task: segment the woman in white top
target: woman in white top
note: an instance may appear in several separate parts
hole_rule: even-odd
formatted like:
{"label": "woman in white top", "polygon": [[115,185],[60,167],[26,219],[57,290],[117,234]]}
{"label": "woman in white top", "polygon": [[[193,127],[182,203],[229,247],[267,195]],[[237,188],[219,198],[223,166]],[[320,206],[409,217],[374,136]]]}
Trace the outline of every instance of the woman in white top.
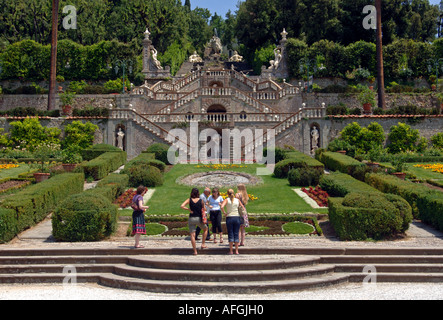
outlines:
{"label": "woman in white top", "polygon": [[[233,254],[233,247],[235,242],[235,254],[239,254],[238,250],[239,240],[239,233],[241,221],[239,211],[238,209],[240,206],[244,208],[243,204],[236,198],[233,190],[229,188],[228,193],[228,198],[224,200],[221,205],[221,209],[226,217],[226,222],[228,233],[228,237],[230,249],[229,254]],[[224,209],[226,206],[226,210]]]}
{"label": "woman in white top", "polygon": [[212,223],[212,231],[214,235],[214,243],[217,243],[216,236],[217,233],[219,233],[220,239],[220,243],[223,243],[223,235],[221,223],[222,219],[221,210],[220,206],[221,204],[224,200],[222,196],[220,196],[219,190],[218,188],[214,188],[212,189],[212,193],[208,198],[208,202],[210,213],[210,219]]}

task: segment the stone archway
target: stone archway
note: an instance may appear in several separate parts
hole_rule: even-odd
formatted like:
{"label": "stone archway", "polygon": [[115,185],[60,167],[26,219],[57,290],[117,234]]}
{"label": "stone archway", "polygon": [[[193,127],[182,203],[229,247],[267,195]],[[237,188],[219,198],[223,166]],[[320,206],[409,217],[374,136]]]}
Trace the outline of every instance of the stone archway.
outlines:
{"label": "stone archway", "polygon": [[207,113],[226,113],[227,111],[225,107],[223,105],[219,104],[214,104],[210,106],[209,106],[207,110]]}

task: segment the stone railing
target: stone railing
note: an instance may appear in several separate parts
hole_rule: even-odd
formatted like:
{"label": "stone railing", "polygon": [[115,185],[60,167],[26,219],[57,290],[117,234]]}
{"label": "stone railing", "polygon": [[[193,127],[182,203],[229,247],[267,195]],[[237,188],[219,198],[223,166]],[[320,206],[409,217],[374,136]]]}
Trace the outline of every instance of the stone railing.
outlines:
{"label": "stone railing", "polygon": [[276,122],[278,123],[286,119],[292,115],[291,113],[277,113],[273,114],[255,113],[248,113],[243,112],[239,113],[181,113],[159,114],[142,114],[143,117],[154,123],[173,123],[195,121],[202,122],[200,121],[219,122],[230,122],[234,121],[234,123],[243,122]]}

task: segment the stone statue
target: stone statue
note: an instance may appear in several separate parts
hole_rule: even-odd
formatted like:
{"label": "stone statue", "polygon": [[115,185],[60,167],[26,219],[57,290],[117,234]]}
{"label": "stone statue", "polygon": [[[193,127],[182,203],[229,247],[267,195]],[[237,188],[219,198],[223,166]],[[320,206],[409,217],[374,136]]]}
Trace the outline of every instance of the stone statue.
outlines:
{"label": "stone statue", "polygon": [[117,147],[121,149],[123,152],[123,143],[125,134],[122,130],[122,128],[119,128],[119,130],[117,134]]}
{"label": "stone statue", "polygon": [[214,53],[216,54],[220,54],[222,50],[222,46],[220,38],[214,35],[210,41],[211,46]]}
{"label": "stone statue", "polygon": [[269,69],[277,69],[279,65],[282,58],[282,56],[281,52],[279,48],[275,48],[274,51],[275,59],[270,61],[270,65]]}
{"label": "stone statue", "polygon": [[202,58],[198,55],[196,51],[194,51],[194,52],[189,58],[189,62],[194,63],[198,63],[203,62]]}
{"label": "stone statue", "polygon": [[151,53],[151,57],[154,64],[158,69],[162,70],[164,68],[161,65],[160,61],[157,58],[157,54],[158,54],[157,50],[153,47],[152,46]]}
{"label": "stone statue", "polygon": [[234,52],[233,56],[228,60],[231,62],[242,62],[243,58],[243,56],[240,56],[237,51],[234,51]]}
{"label": "stone statue", "polygon": [[314,154],[316,149],[320,148],[319,147],[319,139],[320,137],[319,132],[316,126],[314,126],[311,130],[311,147],[312,145],[311,153]]}

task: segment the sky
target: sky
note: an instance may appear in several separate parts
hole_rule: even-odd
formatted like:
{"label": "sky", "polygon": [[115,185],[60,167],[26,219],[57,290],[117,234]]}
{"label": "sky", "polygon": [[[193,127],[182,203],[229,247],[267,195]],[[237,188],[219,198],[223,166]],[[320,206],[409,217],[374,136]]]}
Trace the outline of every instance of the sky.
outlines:
{"label": "sky", "polygon": [[[205,8],[209,9],[212,15],[216,12],[218,15],[223,17],[224,19],[228,9],[229,11],[230,9],[233,14],[237,9],[237,4],[239,0],[190,0],[191,4],[191,7],[192,11],[195,7]],[[184,3],[184,0],[182,0],[182,3]]]}
{"label": "sky", "polygon": [[[191,9],[194,9],[195,7],[206,8],[210,10],[211,14],[217,13],[220,16],[225,17],[227,11],[230,10],[234,13],[237,9],[237,4],[239,0],[191,0]],[[430,4],[440,4],[440,0],[430,0]],[[181,2],[184,3],[184,0]]]}

